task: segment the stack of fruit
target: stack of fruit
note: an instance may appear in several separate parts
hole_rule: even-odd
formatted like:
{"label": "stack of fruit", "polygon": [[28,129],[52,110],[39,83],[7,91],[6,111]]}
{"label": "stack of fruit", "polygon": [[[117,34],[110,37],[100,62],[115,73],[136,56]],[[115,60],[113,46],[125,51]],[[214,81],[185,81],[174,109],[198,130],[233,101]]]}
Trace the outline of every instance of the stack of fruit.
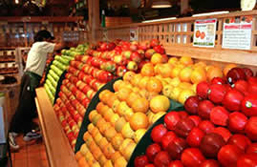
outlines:
{"label": "stack of fruit", "polygon": [[134,167],[149,166],[167,166],[171,167],[176,166],[184,166],[188,167],[201,166],[205,167],[210,166],[216,167],[221,166],[228,167],[257,166],[257,160],[256,143],[257,129],[256,125],[257,119],[257,112],[256,108],[257,96],[257,78],[253,76],[251,69],[244,68],[244,69],[236,67],[228,71],[228,65],[224,70],[227,80],[220,78],[216,78],[212,79],[211,83],[203,82],[197,85],[197,96],[193,96],[187,99],[185,103],[185,107],[186,111],[176,112],[171,112],[165,115],[164,120],[164,124],[160,124],[154,127],[151,132],[151,138],[154,143],[147,147],[145,155],[141,155],[136,158],[134,162]]}
{"label": "stack of fruit", "polygon": [[65,50],[64,48],[61,52],[62,54],[61,56],[57,55],[55,57],[53,62],[50,67],[50,69],[46,77],[46,81],[44,86],[47,93],[52,103],[53,103],[55,98],[56,90],[60,77],[62,74],[67,68],[69,64],[70,60],[73,60],[75,55],[79,55],[84,54],[85,51],[87,50],[88,46],[87,44],[79,45],[78,44],[77,48],[72,48],[69,50]]}

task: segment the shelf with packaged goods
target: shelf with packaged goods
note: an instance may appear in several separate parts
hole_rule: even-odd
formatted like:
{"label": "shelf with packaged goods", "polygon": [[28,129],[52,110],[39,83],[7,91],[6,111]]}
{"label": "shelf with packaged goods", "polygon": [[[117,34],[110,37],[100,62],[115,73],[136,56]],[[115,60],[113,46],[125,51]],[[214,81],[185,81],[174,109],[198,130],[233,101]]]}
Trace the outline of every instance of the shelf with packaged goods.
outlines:
{"label": "shelf with packaged goods", "polygon": [[64,167],[77,166],[77,163],[75,159],[74,153],[70,146],[69,142],[63,131],[61,126],[55,114],[51,103],[48,97],[44,88],[37,88],[36,91],[37,96],[35,99],[37,107],[38,114],[40,122],[40,127],[42,131],[43,135],[43,138],[45,142],[47,154],[50,166],[53,167]]}

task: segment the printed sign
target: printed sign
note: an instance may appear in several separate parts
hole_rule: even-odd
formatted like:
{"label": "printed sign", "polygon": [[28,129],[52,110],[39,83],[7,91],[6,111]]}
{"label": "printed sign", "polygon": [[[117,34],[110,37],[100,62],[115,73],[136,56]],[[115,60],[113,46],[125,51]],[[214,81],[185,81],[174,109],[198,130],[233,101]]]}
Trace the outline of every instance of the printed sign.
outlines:
{"label": "printed sign", "polygon": [[138,41],[138,28],[131,28],[130,31],[130,41]]}
{"label": "printed sign", "polygon": [[194,35],[193,46],[204,47],[214,47],[215,44],[216,28],[217,19],[208,19],[204,20],[196,20],[194,26],[195,24],[194,31]]}
{"label": "printed sign", "polygon": [[242,16],[244,17],[233,19],[229,19],[224,23],[223,27],[223,31],[222,48],[235,49],[240,49],[247,50],[251,49],[251,45],[252,25],[252,16],[248,17]]}

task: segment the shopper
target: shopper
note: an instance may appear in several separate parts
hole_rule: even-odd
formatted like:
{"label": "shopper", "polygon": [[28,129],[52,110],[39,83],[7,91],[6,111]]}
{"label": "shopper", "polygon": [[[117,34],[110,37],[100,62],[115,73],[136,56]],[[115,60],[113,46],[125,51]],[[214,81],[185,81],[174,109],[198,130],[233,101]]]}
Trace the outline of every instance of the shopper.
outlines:
{"label": "shopper", "polygon": [[16,150],[19,149],[19,145],[16,142],[15,137],[20,133],[24,134],[23,141],[30,141],[36,139],[41,138],[41,134],[36,132],[32,129],[33,123],[33,118],[35,118],[36,112],[36,105],[34,99],[36,95],[35,90],[39,85],[42,76],[44,71],[48,54],[61,49],[64,47],[64,43],[53,43],[52,40],[54,39],[51,35],[51,33],[46,30],[42,30],[35,35],[34,42],[28,54],[28,56],[25,70],[21,80],[20,92],[19,99],[19,103],[15,113],[12,119],[9,130],[9,143],[11,148]]}

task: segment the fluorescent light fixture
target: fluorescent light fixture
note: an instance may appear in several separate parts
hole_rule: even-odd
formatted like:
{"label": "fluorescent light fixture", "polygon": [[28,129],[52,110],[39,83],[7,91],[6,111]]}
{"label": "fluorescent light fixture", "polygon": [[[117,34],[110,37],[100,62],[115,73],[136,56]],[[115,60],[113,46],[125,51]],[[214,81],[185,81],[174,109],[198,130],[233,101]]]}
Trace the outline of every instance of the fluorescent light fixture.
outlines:
{"label": "fluorescent light fixture", "polygon": [[147,20],[141,22],[143,23],[148,23],[161,21],[165,21],[172,20],[176,19],[176,17],[173,17],[169,18],[157,19],[151,20]]}
{"label": "fluorescent light fixture", "polygon": [[204,13],[196,14],[195,14],[191,17],[197,17],[204,16],[208,16],[222,14],[226,14],[230,12],[228,11],[220,11],[216,12]]}
{"label": "fluorescent light fixture", "polygon": [[168,8],[172,7],[172,6],[169,0],[157,0],[153,1],[153,2],[151,7],[154,8]]}

